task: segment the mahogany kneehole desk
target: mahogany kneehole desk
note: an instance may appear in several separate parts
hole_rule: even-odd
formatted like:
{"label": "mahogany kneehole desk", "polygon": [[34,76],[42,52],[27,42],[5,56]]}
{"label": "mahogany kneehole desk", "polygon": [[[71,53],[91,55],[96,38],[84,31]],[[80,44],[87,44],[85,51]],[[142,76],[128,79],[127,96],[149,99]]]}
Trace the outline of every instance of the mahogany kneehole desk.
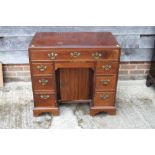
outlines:
{"label": "mahogany kneehole desk", "polygon": [[109,32],[40,32],[35,35],[29,47],[29,55],[31,72],[33,93],[34,99],[34,111],[33,109],[34,116],[38,116],[42,113],[49,113],[55,115],[59,115],[59,104],[68,103],[83,103],[90,102],[90,115],[94,116],[95,115],[100,112],[106,112],[109,114],[114,115],[116,111],[115,101],[117,84],[119,64],[120,58],[120,51],[121,49],[113,35]]}

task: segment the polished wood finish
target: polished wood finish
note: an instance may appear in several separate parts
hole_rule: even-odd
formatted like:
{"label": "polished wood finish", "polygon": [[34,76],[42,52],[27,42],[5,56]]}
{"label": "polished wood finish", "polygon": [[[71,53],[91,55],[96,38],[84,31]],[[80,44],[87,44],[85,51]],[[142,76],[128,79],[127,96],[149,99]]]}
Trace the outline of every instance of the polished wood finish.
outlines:
{"label": "polished wood finish", "polygon": [[44,107],[55,106],[56,104],[56,97],[55,93],[49,92],[45,92],[39,93],[35,92],[34,95],[34,99],[35,103],[34,101],[35,107]]}
{"label": "polished wood finish", "polygon": [[[80,49],[77,50],[73,49],[65,49],[67,50],[58,49],[48,50],[48,48],[45,52],[45,50],[34,50],[31,56],[32,61],[42,61],[51,62],[51,60],[55,61],[59,61],[76,60],[82,60],[86,61],[89,60],[94,60],[94,56],[97,60],[98,57],[101,59],[110,60],[117,60],[119,58],[119,54],[118,50],[111,50],[109,49],[103,50],[96,48],[95,50],[93,49],[84,49],[86,50]],[[97,54],[99,54],[99,55],[97,58]]]}
{"label": "polished wood finish", "polygon": [[115,91],[116,83],[116,75],[110,75],[112,76],[107,75],[109,76],[97,76],[96,79],[96,91],[104,91],[102,90],[107,91]]}
{"label": "polished wood finish", "polygon": [[46,77],[32,77],[32,82],[34,91],[35,90],[40,90],[45,91],[48,90],[46,91],[50,90],[54,90],[55,88],[54,77],[53,76],[50,76]]}
{"label": "polished wood finish", "polygon": [[[93,84],[93,80],[89,77],[92,77],[91,71],[88,69],[82,69],[78,68],[80,69],[60,69],[60,97],[62,101],[75,100],[85,100],[90,99],[90,98],[92,95],[91,91],[90,93],[91,87]],[[67,79],[71,79],[71,81],[69,80]]]}
{"label": "polished wood finish", "polygon": [[113,74],[117,74],[118,70],[119,63],[117,62],[107,61],[109,62],[99,61],[101,62],[97,62],[96,67],[96,74],[100,74],[104,75],[109,74],[107,75]]}
{"label": "polished wood finish", "polygon": [[94,105],[97,106],[114,106],[114,101],[115,93],[113,92],[96,92],[95,94],[94,101]]}
{"label": "polished wood finish", "polygon": [[43,63],[45,64],[39,63],[32,63],[31,67],[32,67],[33,76],[43,76],[47,75],[45,76],[52,75],[53,74],[54,68],[52,63]]}
{"label": "polished wood finish", "polygon": [[54,115],[59,115],[59,104],[70,103],[90,103],[90,115],[94,116],[98,113],[102,112],[106,112],[112,115],[116,113],[115,100],[118,74],[120,55],[120,47],[116,40],[110,32],[52,32],[48,33],[36,33],[30,45],[29,50],[29,54],[31,70],[32,83],[34,98],[34,116],[37,116],[42,113],[50,113]]}
{"label": "polished wood finish", "polygon": [[101,48],[101,50],[106,47],[107,48],[112,48],[117,49],[120,47],[117,47],[118,43],[111,33],[109,32],[46,32],[40,33],[42,32],[38,32],[34,37],[32,43],[31,41],[30,47],[37,48],[60,48],[64,49],[69,48],[76,48],[74,49],[82,48],[82,47],[86,49],[89,48]]}
{"label": "polished wood finish", "polygon": [[95,64],[92,62],[80,62],[82,61],[78,62],[74,62],[70,61],[72,62],[65,62],[61,63],[63,62],[58,63],[60,62],[55,63],[55,70],[57,70],[59,68],[73,68],[75,69],[78,68],[76,69],[81,68],[87,68],[94,69],[95,68]]}

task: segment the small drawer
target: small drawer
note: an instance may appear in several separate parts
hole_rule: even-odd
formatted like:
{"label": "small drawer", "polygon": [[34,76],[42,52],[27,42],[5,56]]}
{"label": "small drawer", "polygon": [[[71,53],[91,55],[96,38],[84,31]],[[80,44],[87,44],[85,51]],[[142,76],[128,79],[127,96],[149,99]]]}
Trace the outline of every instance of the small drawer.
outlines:
{"label": "small drawer", "polygon": [[36,90],[54,90],[55,89],[54,82],[54,77],[52,76],[48,77],[32,77],[33,83],[32,81],[33,87],[33,89]]}
{"label": "small drawer", "polygon": [[32,69],[32,75],[52,75],[54,70],[53,65],[52,63],[32,63],[31,67]]}
{"label": "small drawer", "polygon": [[50,92],[46,93],[45,92],[43,93],[34,93],[34,106],[37,107],[44,107],[51,106],[55,106],[56,102],[56,98],[55,93],[48,93]]}
{"label": "small drawer", "polygon": [[80,59],[89,60],[99,60],[103,59],[114,60],[118,60],[119,56],[119,50],[113,50],[105,49],[107,50],[99,49],[84,49],[86,50],[82,49],[78,50],[79,49],[71,50],[58,50],[52,49],[48,51],[43,51],[39,50],[33,51],[30,52],[30,57],[31,61],[49,61],[70,60],[82,60]]}
{"label": "small drawer", "polygon": [[105,50],[96,50],[91,53],[92,59],[95,60],[99,60],[103,59],[108,60],[113,60],[117,61],[119,58],[119,50],[111,50],[107,49]]}
{"label": "small drawer", "polygon": [[96,91],[114,91],[116,86],[116,76],[114,75],[112,76],[97,76],[96,79]]}
{"label": "small drawer", "polygon": [[119,64],[118,62],[97,62],[96,67],[96,74],[105,74],[103,75],[108,74],[117,74],[118,70]]}
{"label": "small drawer", "polygon": [[94,102],[94,106],[114,106],[115,102],[114,104],[115,100],[115,93],[113,92],[97,92],[95,93]]}

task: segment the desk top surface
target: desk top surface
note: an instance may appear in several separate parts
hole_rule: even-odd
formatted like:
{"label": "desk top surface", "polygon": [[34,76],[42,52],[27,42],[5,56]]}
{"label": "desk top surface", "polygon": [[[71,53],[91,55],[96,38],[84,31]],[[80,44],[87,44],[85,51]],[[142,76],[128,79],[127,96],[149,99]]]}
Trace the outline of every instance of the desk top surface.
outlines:
{"label": "desk top surface", "polygon": [[37,32],[32,40],[31,45],[30,43],[30,48],[120,48],[120,47],[117,41],[111,32]]}

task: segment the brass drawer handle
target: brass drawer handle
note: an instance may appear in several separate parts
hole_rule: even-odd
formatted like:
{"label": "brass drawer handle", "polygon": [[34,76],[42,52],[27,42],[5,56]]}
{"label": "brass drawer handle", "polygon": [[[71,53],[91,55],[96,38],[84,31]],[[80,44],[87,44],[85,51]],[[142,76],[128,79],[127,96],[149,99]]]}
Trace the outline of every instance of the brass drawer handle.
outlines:
{"label": "brass drawer handle", "polygon": [[101,83],[104,85],[109,85],[107,84],[111,81],[109,79],[107,80],[101,80]]}
{"label": "brass drawer handle", "polygon": [[70,56],[76,58],[80,56],[80,52],[72,52],[71,51]]}
{"label": "brass drawer handle", "polygon": [[53,52],[48,54],[49,59],[54,60],[58,54]]}
{"label": "brass drawer handle", "polygon": [[48,80],[46,79],[42,79],[38,81],[41,85],[46,85],[48,82]]}
{"label": "brass drawer handle", "polygon": [[51,96],[49,95],[43,94],[39,96],[41,97],[39,98],[43,99],[47,99]]}
{"label": "brass drawer handle", "polygon": [[38,65],[37,68],[40,72],[42,72],[46,70],[47,68],[47,66],[40,64],[42,65]]}
{"label": "brass drawer handle", "polygon": [[92,53],[92,55],[93,59],[97,59],[101,58],[102,54],[103,53],[95,52],[97,53]]}
{"label": "brass drawer handle", "polygon": [[101,94],[100,97],[102,100],[105,100],[109,98],[110,96],[111,95],[104,93],[106,94]]}
{"label": "brass drawer handle", "polygon": [[103,65],[102,68],[104,70],[108,71],[113,67],[110,65]]}

